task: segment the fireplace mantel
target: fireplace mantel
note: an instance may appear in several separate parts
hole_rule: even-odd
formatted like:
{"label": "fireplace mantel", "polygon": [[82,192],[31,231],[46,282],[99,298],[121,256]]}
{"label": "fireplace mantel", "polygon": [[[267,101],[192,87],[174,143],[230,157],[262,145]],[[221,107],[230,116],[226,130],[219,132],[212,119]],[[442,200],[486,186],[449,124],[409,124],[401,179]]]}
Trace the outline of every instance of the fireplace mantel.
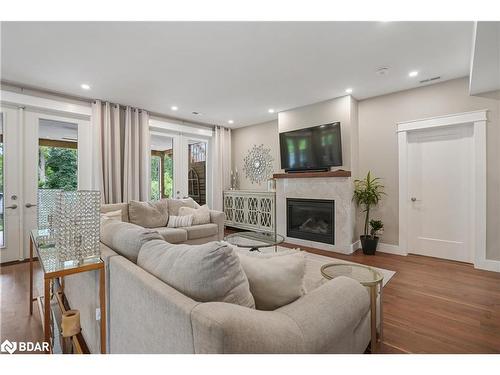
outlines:
{"label": "fireplace mantel", "polygon": [[273,174],[273,178],[278,179],[302,178],[309,178],[332,177],[351,177],[351,171],[341,170],[337,170],[333,171],[313,172],[306,172],[284,173],[277,173]]}

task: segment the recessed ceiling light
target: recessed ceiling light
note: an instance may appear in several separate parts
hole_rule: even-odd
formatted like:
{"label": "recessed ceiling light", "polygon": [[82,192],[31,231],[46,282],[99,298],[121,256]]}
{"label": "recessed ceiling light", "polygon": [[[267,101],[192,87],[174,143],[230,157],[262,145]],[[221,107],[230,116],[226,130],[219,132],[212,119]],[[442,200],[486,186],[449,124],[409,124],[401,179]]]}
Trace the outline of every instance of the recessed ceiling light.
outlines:
{"label": "recessed ceiling light", "polygon": [[348,88],[344,91],[349,94],[353,92],[352,88]]}
{"label": "recessed ceiling light", "polygon": [[178,107],[174,105],[175,106],[171,106],[171,110],[173,111],[177,111],[178,109]]}
{"label": "recessed ceiling light", "polygon": [[85,90],[90,90],[90,85],[84,83],[80,85],[81,88]]}
{"label": "recessed ceiling light", "polygon": [[271,108],[269,109],[268,110],[269,113],[273,113],[276,111],[272,108]]}
{"label": "recessed ceiling light", "polygon": [[233,124],[235,122],[232,120],[228,120],[228,121],[229,124]]}
{"label": "recessed ceiling light", "polygon": [[409,77],[416,77],[418,75],[418,71],[412,71],[409,73]]}

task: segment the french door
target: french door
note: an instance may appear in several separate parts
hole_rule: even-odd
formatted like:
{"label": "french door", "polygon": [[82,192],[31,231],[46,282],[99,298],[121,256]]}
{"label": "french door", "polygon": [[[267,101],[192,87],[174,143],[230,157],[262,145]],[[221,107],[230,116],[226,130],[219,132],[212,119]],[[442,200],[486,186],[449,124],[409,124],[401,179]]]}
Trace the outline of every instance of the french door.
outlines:
{"label": "french door", "polygon": [[178,132],[156,126],[151,129],[151,199],[170,198],[180,198],[191,197],[200,205],[211,203],[211,171],[210,148],[210,137]]}
{"label": "french door", "polygon": [[21,182],[20,175],[22,154],[19,145],[19,141],[22,129],[18,126],[20,113],[17,109],[5,107],[1,107],[0,110],[0,223],[0,263],[3,263],[16,260],[23,258],[22,252],[20,230],[22,207],[20,200]]}
{"label": "french door", "polygon": [[91,173],[89,160],[91,160],[91,130],[89,121],[70,117],[48,114],[29,109],[15,108],[2,108],[2,138],[3,168],[4,181],[0,206],[2,213],[0,224],[3,228],[0,234],[4,246],[0,251],[0,263],[25,259],[29,253],[29,232],[37,227],[37,208],[39,189],[56,189],[67,190],[90,189]]}

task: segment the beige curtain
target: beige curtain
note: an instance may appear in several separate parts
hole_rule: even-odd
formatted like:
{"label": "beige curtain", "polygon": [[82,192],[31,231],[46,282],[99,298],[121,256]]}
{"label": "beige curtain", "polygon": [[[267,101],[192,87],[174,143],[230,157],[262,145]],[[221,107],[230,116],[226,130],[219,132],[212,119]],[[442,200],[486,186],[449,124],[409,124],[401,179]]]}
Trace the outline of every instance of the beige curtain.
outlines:
{"label": "beige curtain", "polygon": [[101,190],[101,202],[106,203],[114,203],[127,202],[131,200],[149,200],[149,171],[150,167],[149,140],[149,117],[147,112],[129,107],[124,108],[112,103],[97,100],[92,106],[92,119],[94,148],[93,157],[93,188]]}
{"label": "beige curtain", "polygon": [[212,202],[213,209],[222,211],[223,207],[223,191],[230,188],[231,183],[230,176],[230,172],[232,167],[231,154],[232,153],[231,146],[231,129],[225,128],[217,125],[214,130],[214,138],[213,159],[214,163],[213,172],[213,204]]}

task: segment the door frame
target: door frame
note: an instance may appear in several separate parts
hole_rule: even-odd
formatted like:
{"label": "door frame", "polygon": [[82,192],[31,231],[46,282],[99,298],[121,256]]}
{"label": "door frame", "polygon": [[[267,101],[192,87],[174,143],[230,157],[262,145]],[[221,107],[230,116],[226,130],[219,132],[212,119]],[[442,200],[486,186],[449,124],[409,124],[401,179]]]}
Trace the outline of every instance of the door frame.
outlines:
{"label": "door frame", "polygon": [[472,213],[471,222],[475,225],[471,226],[471,241],[474,267],[500,272],[500,262],[486,259],[486,139],[487,109],[475,111],[441,116],[397,123],[397,128],[399,163],[399,249],[404,255],[408,254],[409,206],[410,202],[408,198],[409,189],[408,184],[408,132],[426,129],[469,124],[473,127],[472,176],[473,181],[471,190],[472,198]]}

